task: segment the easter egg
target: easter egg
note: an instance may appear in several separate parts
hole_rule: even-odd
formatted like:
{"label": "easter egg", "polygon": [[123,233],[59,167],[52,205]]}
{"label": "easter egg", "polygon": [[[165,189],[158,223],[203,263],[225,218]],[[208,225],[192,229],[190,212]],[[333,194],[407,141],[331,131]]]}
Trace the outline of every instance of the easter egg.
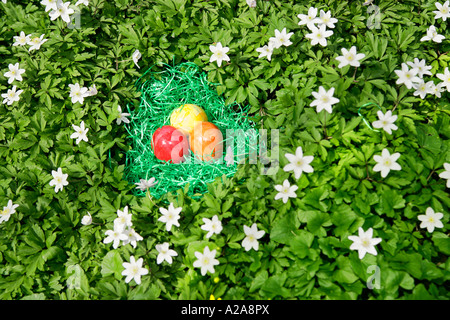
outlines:
{"label": "easter egg", "polygon": [[153,134],[152,139],[152,146],[155,156],[160,160],[168,161],[172,163],[179,163],[185,161],[184,156],[189,154],[189,144],[187,136],[182,132],[174,127],[169,125],[165,125],[156,130]]}
{"label": "easter egg", "polygon": [[204,110],[200,107],[194,104],[185,104],[173,110],[170,117],[170,125],[182,131],[187,135],[191,134],[192,130],[193,130],[196,123],[200,121],[208,121],[207,115]]}
{"label": "easter egg", "polygon": [[212,159],[216,160],[222,157],[223,153],[223,136],[221,132],[216,125],[210,122],[205,121],[199,122],[194,126],[194,129],[189,136],[190,147],[192,151],[196,156],[199,160],[209,161]]}

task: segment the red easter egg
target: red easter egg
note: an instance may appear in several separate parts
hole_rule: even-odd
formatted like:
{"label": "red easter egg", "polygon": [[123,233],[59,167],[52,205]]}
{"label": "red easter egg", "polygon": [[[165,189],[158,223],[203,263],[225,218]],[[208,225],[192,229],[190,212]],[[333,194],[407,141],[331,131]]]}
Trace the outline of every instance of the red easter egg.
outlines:
{"label": "red easter egg", "polygon": [[221,132],[216,125],[210,122],[203,121],[201,122],[197,122],[193,130],[189,136],[190,143],[190,147],[192,151],[200,160],[209,161],[212,159],[216,160],[222,157],[223,153],[223,136]]}
{"label": "red easter egg", "polygon": [[160,160],[168,161],[174,163],[179,163],[185,161],[184,156],[189,154],[189,145],[187,137],[179,130],[174,127],[167,125],[165,125],[155,131],[152,137],[152,146],[155,156]]}

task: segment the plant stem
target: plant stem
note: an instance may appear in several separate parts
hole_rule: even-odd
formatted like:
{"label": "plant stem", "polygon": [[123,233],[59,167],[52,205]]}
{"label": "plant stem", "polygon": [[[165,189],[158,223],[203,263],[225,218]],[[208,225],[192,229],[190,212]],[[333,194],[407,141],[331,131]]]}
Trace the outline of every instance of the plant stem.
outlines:
{"label": "plant stem", "polygon": [[436,170],[432,170],[427,178],[427,182],[428,182],[432,175],[435,171]]}

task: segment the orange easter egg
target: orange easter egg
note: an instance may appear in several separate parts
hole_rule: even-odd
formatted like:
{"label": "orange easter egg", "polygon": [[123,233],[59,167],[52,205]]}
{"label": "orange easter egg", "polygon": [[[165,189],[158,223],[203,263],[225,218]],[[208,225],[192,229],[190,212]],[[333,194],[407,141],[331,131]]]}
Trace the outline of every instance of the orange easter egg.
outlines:
{"label": "orange easter egg", "polygon": [[216,160],[221,158],[223,154],[223,136],[221,132],[216,125],[210,122],[205,121],[201,122],[197,122],[194,128],[189,137],[190,148],[197,158],[204,161],[209,161],[212,159]]}

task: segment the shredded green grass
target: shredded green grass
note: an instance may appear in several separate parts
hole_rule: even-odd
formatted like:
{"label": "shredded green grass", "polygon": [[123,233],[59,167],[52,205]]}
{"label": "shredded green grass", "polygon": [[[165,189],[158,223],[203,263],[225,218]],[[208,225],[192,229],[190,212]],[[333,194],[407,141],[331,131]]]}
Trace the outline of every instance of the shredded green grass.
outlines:
{"label": "shredded green grass", "polygon": [[[130,121],[125,127],[128,133],[132,149],[127,152],[126,157],[125,178],[129,183],[136,184],[142,179],[156,178],[157,184],[149,190],[152,196],[159,199],[168,192],[172,192],[189,184],[188,195],[198,197],[207,192],[207,184],[222,176],[232,177],[235,173],[242,158],[242,152],[248,154],[249,150],[257,148],[255,142],[259,131],[247,129],[254,129],[254,123],[248,119],[247,111],[249,107],[243,107],[236,103],[227,106],[224,99],[217,92],[215,85],[207,81],[207,75],[194,63],[187,62],[174,66],[165,65],[163,71],[153,71],[151,66],[136,83],[136,87],[141,93],[140,105],[134,110],[130,110]],[[173,110],[184,104],[196,104],[204,109],[210,122],[214,123],[221,131],[224,138],[223,144],[224,150],[222,158],[215,161],[204,162],[196,159],[191,152],[183,163],[175,164],[159,160],[155,157],[151,144],[153,132],[162,126],[170,124],[170,116]],[[233,156],[230,160],[230,155],[226,158],[229,144],[234,137],[226,137],[227,129],[240,130],[241,137],[238,142],[245,143],[245,147],[234,142]],[[145,196],[146,192],[135,188],[135,196]]]}

